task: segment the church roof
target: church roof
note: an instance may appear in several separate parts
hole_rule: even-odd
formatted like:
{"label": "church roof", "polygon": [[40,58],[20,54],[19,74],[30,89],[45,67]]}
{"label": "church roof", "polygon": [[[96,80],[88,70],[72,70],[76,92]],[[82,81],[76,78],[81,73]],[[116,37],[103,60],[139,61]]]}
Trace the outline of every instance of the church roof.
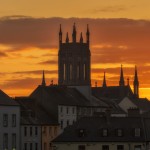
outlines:
{"label": "church roof", "polygon": [[0,91],[0,105],[7,106],[18,106],[18,103],[17,103],[11,98],[1,90]]}
{"label": "church roof", "polygon": [[132,97],[133,97],[133,93],[130,87],[131,86],[108,86],[106,87],[92,87],[92,95],[97,96],[95,97],[101,98],[105,97],[106,98],[119,100],[127,96]]}
{"label": "church roof", "polygon": [[[82,118],[73,125],[66,128],[64,132],[55,139],[54,140],[53,142],[55,143],[60,142],[129,142],[127,141],[134,142],[141,142],[146,140],[145,138],[146,134],[145,131],[148,127],[149,130],[150,120],[150,119],[144,120],[143,122],[142,118],[134,117],[112,117],[108,118],[104,117],[85,117],[87,118]],[[135,133],[134,135],[135,128],[139,128],[141,129],[141,133],[140,137],[135,137]],[[105,138],[102,134],[103,129],[107,129],[108,133],[108,134]],[[123,134],[122,135],[121,137],[117,136],[117,129],[121,129]],[[80,130],[82,130],[84,132],[84,136],[80,136]],[[146,133],[150,135],[150,130]]]}
{"label": "church roof", "polygon": [[75,106],[89,106],[91,105],[90,101],[83,96],[79,91],[74,88],[69,88],[62,86],[38,86],[32,93],[32,94],[28,97],[36,99],[38,104],[40,105],[48,112],[56,118],[57,118],[58,110],[58,105]]}

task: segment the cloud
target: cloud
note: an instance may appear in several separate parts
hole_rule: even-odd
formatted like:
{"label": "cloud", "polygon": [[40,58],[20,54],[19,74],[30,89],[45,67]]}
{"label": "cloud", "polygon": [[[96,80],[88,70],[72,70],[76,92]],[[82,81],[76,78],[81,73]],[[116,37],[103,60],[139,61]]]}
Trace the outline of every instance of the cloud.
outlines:
{"label": "cloud", "polygon": [[0,50],[0,57],[7,57],[8,56],[5,52],[1,52]]}
{"label": "cloud", "polygon": [[58,61],[56,60],[46,60],[48,61],[44,61],[37,64],[45,65],[49,65],[52,64],[50,65],[54,64],[57,65],[58,63]]}

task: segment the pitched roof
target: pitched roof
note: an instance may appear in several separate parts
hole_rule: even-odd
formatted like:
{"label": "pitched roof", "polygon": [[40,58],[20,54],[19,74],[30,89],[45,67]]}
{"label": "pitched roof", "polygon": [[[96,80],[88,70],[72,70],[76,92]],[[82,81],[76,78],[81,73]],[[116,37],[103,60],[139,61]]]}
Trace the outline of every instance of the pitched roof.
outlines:
{"label": "pitched roof", "polygon": [[128,96],[133,97],[133,93],[130,87],[131,86],[108,86],[106,87],[92,87],[92,95],[93,95],[99,98],[103,98],[103,97],[112,99],[116,99],[116,100],[124,98],[126,96]]}
{"label": "pitched roof", "polygon": [[[125,142],[130,141],[134,142],[141,141],[145,141],[145,135],[143,123],[141,118],[134,117],[136,118],[124,117],[120,118],[118,117],[112,117],[108,119],[105,117],[88,117],[86,118],[82,118],[73,125],[66,128],[63,133],[56,138],[53,142],[97,142]],[[140,128],[141,130],[141,135],[140,137],[136,137],[134,136],[134,132],[135,128]],[[123,133],[123,135],[122,137],[118,137],[116,134],[117,129],[122,129]],[[102,130],[104,129],[108,129],[108,136],[104,137],[102,134]],[[81,137],[79,135],[79,130],[82,129],[85,131],[85,136]],[[147,134],[150,134],[150,130],[149,133]],[[150,119],[149,122],[150,124]]]}
{"label": "pitched roof", "polygon": [[62,86],[38,86],[32,93],[29,97],[32,98],[36,99],[38,104],[40,105],[48,112],[54,116],[56,118],[57,118],[58,110],[58,105],[65,105],[70,106],[68,105],[81,106],[89,106],[91,105],[90,101],[83,96],[79,91],[74,88],[69,88]]}
{"label": "pitched roof", "polygon": [[18,103],[17,103],[11,98],[1,90],[0,91],[0,105],[11,106],[19,106]]}

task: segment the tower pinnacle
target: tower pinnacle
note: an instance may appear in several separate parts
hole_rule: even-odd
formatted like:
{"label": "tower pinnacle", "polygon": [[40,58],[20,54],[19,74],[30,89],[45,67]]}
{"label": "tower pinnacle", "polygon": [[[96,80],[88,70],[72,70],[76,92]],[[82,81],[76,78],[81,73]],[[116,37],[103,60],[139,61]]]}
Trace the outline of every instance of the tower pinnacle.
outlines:
{"label": "tower pinnacle", "polygon": [[103,82],[102,86],[105,87],[107,86],[106,83],[105,70],[104,73]]}
{"label": "tower pinnacle", "polygon": [[42,82],[41,86],[42,84],[42,86],[46,86],[45,77],[45,73],[43,69],[43,73]]}
{"label": "tower pinnacle", "polygon": [[74,22],[73,28],[72,39],[73,43],[76,43],[76,27]]}
{"label": "tower pinnacle", "polygon": [[82,33],[81,31],[80,38],[80,43],[83,43],[83,38]]}
{"label": "tower pinnacle", "polygon": [[121,66],[120,77],[119,86],[124,86],[124,78],[122,64]]}
{"label": "tower pinnacle", "polygon": [[62,42],[62,32],[61,25],[60,23],[60,27],[59,36],[59,44],[63,43]]}
{"label": "tower pinnacle", "polygon": [[89,27],[87,23],[87,29],[86,36],[86,40],[89,47],[90,37]]}
{"label": "tower pinnacle", "polygon": [[67,31],[66,38],[66,43],[69,43],[69,38],[68,33]]}
{"label": "tower pinnacle", "polygon": [[135,72],[133,86],[134,84],[134,95],[137,97],[139,97],[139,84],[137,71],[137,67],[135,65]]}

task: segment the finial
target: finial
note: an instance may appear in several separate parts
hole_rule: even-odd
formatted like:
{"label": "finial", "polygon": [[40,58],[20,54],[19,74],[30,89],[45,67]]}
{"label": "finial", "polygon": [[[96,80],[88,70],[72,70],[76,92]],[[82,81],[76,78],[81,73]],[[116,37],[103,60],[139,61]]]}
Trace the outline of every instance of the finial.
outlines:
{"label": "finial", "polygon": [[80,43],[83,43],[83,38],[82,33],[81,31],[80,38]]}
{"label": "finial", "polygon": [[66,43],[69,43],[69,38],[68,33],[67,31],[66,38]]}
{"label": "finial", "polygon": [[42,86],[46,86],[45,77],[45,73],[43,69],[43,73],[42,82]]}

